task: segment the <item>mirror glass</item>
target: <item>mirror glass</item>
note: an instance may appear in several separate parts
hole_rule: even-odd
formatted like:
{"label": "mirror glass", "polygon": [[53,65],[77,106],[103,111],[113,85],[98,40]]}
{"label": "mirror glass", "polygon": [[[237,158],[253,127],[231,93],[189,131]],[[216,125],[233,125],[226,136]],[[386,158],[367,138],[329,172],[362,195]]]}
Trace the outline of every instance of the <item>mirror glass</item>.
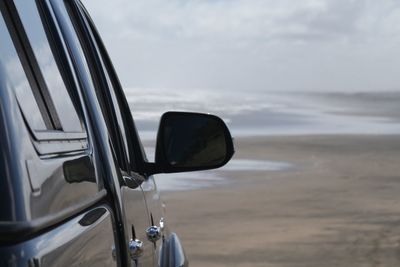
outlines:
{"label": "mirror glass", "polygon": [[194,168],[204,168],[217,166],[223,164],[227,157],[227,129],[223,121],[217,117],[205,114],[172,112],[167,115],[163,119],[162,135],[163,147],[165,158],[169,165],[173,167]]}

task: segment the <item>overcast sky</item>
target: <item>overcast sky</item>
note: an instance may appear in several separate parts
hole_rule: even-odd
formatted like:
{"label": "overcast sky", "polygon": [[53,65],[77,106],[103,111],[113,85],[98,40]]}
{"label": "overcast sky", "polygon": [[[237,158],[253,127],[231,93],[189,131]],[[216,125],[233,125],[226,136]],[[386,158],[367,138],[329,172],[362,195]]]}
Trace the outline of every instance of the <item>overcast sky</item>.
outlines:
{"label": "overcast sky", "polygon": [[333,91],[375,91],[400,90],[400,0],[394,0],[126,0],[83,0],[100,31],[124,86],[132,88],[193,89],[220,90],[225,92],[248,91],[290,91],[294,90]]}

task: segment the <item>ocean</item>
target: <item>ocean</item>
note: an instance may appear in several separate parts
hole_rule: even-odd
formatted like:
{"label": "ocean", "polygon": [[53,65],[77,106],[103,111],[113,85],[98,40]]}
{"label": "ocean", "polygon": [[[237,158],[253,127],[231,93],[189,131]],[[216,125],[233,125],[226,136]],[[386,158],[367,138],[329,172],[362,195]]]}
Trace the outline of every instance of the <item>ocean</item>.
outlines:
{"label": "ocean", "polygon": [[[287,92],[249,93],[243,92],[221,93],[213,91],[178,91],[170,92],[162,90],[148,89],[126,89],[125,92],[141,139],[147,144],[145,148],[148,158],[153,161],[155,141],[159,120],[162,114],[167,111],[186,111],[210,113],[220,116],[227,124],[236,140],[244,137],[302,135],[364,135],[383,135],[400,134],[400,93],[395,92],[351,93],[331,92],[327,93],[305,92]],[[282,169],[291,168],[290,163],[282,162],[259,162],[246,159],[238,159],[234,158],[228,165],[220,170],[179,174],[163,174],[155,176],[160,190],[185,190],[206,187],[227,182],[226,173],[237,170],[246,171],[251,171],[259,169],[266,171],[278,171]]]}
{"label": "ocean", "polygon": [[167,93],[161,90],[127,89],[125,92],[142,139],[155,139],[159,119],[164,112],[172,110],[177,111],[188,111],[210,113],[220,116],[227,123],[234,137],[280,135],[336,134],[396,134],[400,132],[400,93],[308,93],[254,93],[250,94],[240,93],[225,94],[205,91],[195,91]]}

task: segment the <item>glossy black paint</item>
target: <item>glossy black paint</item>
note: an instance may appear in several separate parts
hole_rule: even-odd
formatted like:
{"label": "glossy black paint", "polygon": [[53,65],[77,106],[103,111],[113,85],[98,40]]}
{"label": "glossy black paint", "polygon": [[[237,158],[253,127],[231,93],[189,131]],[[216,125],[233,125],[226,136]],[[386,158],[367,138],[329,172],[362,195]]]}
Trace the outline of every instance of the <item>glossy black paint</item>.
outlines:
{"label": "glossy black paint", "polygon": [[[15,94],[19,90],[29,90],[30,83],[22,83],[12,82],[13,76],[12,71],[26,59],[25,53],[18,51],[18,56],[14,50],[12,57],[1,56],[1,65],[3,66],[0,79],[2,83],[0,104],[2,108],[2,119],[1,124],[2,136],[2,162],[4,170],[1,181],[1,188],[7,191],[1,196],[7,196],[1,203],[0,240],[7,242],[14,242],[32,236],[45,229],[54,226],[67,218],[84,210],[106,195],[100,183],[86,182],[81,186],[67,181],[64,174],[63,163],[84,156],[93,158],[93,151],[85,146],[79,145],[79,149],[73,148],[68,144],[78,142],[73,137],[71,141],[64,141],[63,138],[37,140],[20,108],[21,104]],[[16,36],[14,25],[9,10],[10,2],[2,1],[0,5],[2,16],[0,23],[3,35],[2,40],[12,39],[7,34],[7,30]],[[48,148],[48,153],[44,156],[38,148],[44,146]],[[13,43],[19,43],[21,39],[13,38]],[[92,158],[91,162],[96,162]]]}
{"label": "glossy black paint", "polygon": [[[38,236],[14,245],[0,246],[0,266],[27,266],[31,267],[44,266],[117,266],[117,262],[112,259],[112,247],[114,246],[113,229],[113,219],[110,212],[110,208],[106,206],[99,206],[88,211]],[[106,254],[102,253],[105,251],[109,252]]]}
{"label": "glossy black paint", "polygon": [[[78,0],[2,0],[0,7],[0,132],[0,266],[169,266],[187,266],[187,260],[178,237],[169,231],[162,203],[149,167],[157,164],[147,162],[146,156],[120,83],[101,39],[87,12]],[[144,254],[138,259],[132,260],[129,255],[129,242],[133,239],[140,239],[144,244]],[[155,243],[146,239],[146,227],[164,225],[161,239]],[[230,159],[233,145],[226,141],[227,156],[213,168]],[[229,132],[223,123],[224,138],[231,140]],[[56,78],[52,80],[52,72]],[[203,169],[211,167],[203,165]]]}

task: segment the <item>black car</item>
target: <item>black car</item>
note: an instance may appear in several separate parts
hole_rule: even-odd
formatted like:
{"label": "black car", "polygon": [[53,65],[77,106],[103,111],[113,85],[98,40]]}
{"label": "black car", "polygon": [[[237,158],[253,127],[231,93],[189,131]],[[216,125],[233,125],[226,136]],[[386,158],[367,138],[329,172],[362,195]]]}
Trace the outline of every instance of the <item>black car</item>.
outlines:
{"label": "black car", "polygon": [[166,112],[161,119],[157,140],[155,163],[147,160],[126,99],[112,64],[96,29],[87,12],[78,0],[0,0],[0,41],[0,266],[25,266],[29,267],[52,266],[186,266],[188,263],[177,235],[168,229],[163,207],[152,174],[180,172],[217,168],[227,163],[233,155],[233,144],[229,131],[221,119],[212,115],[178,112]]}

